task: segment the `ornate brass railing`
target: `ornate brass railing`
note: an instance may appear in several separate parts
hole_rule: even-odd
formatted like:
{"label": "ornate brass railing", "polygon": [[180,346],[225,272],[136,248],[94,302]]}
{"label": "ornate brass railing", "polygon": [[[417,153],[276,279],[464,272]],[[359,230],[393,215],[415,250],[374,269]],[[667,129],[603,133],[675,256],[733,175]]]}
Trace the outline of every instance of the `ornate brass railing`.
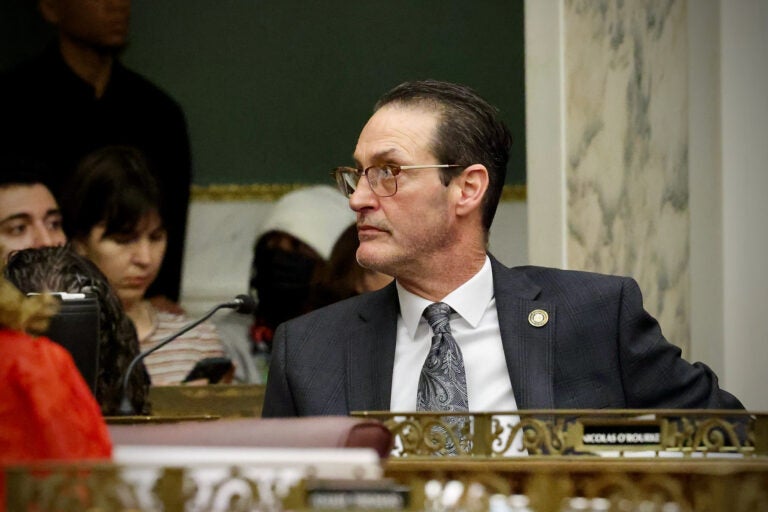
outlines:
{"label": "ornate brass railing", "polygon": [[411,490],[411,502],[418,505],[414,510],[443,511],[492,510],[502,512],[522,511],[537,512],[612,511],[651,512],[751,512],[768,510],[768,464],[765,460],[671,459],[580,458],[570,457],[531,458],[515,462],[499,459],[483,462],[442,457],[441,460],[395,459],[387,464],[386,476],[408,485]]}
{"label": "ornate brass railing", "polygon": [[649,452],[652,456],[664,452],[676,452],[689,456],[695,453],[705,456],[728,453],[745,456],[768,455],[768,413],[726,410],[526,410],[511,412],[466,413],[437,413],[357,412],[352,415],[380,420],[389,428],[395,439],[394,457],[431,457],[445,452],[447,447],[455,446],[456,456],[501,458],[525,455],[550,456],[600,454],[606,452]]}
{"label": "ornate brass railing", "polygon": [[[768,414],[737,411],[624,410],[620,411],[531,410],[508,413],[466,414],[464,421],[445,421],[456,414],[366,412],[355,415],[383,420],[395,435],[397,446],[383,466],[385,478],[363,479],[352,477],[331,481],[314,480],[308,470],[205,461],[186,465],[135,463],[124,465],[101,463],[37,464],[6,469],[7,510],[171,511],[322,510],[403,510],[426,511],[491,510],[527,510],[539,512],[561,512],[565,510],[654,510],[743,512],[768,509]],[[445,435],[461,450],[457,457],[435,456],[445,448]],[[522,501],[527,508],[513,509],[513,503]]]}
{"label": "ornate brass railing", "polygon": [[[530,458],[512,465],[499,458],[477,465],[462,458],[442,457],[438,460],[401,459],[390,462],[387,478],[376,480],[317,480],[276,471],[272,475],[254,474],[248,467],[199,465],[183,467],[72,463],[64,465],[38,465],[10,468],[6,471],[7,511],[179,511],[385,510],[440,511],[484,511],[488,510],[509,511],[563,512],[573,502],[573,510],[609,510],[682,512],[705,511],[751,512],[768,509],[768,463],[758,457],[737,460],[707,459],[649,460],[560,458]],[[512,508],[522,499],[528,508]]]}
{"label": "ornate brass railing", "polygon": [[295,479],[283,486],[278,478],[270,481],[251,475],[238,466],[214,468],[219,470],[212,480],[209,476],[204,482],[197,478],[200,468],[123,466],[82,462],[77,464],[41,464],[8,468],[7,472],[7,511],[79,511],[100,512],[125,511],[161,511],[170,512],[192,510],[206,511],[253,510],[283,510],[283,501],[296,502],[298,498],[289,497],[300,481]]}
{"label": "ornate brass railing", "polygon": [[[529,410],[512,412],[468,413],[421,413],[363,412],[354,414],[383,421],[395,437],[395,446],[385,466],[385,475],[410,487],[412,502],[419,504],[419,510],[490,510],[513,511],[560,512],[574,510],[721,511],[738,512],[768,510],[768,414],[725,410]],[[448,446],[456,446],[457,456],[441,456]]]}

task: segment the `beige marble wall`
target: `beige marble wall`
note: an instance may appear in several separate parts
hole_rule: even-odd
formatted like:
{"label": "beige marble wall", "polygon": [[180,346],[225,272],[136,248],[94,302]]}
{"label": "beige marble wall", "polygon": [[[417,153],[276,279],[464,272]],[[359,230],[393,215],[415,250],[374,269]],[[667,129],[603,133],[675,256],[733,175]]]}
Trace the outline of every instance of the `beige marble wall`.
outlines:
{"label": "beige marble wall", "polygon": [[564,50],[564,85],[566,212],[566,253],[568,268],[633,276],[638,281],[644,294],[645,306],[660,322],[667,339],[687,350],[690,342],[690,326],[688,140],[688,62],[686,4],[684,0],[655,1],[651,0],[566,0],[563,5]]}

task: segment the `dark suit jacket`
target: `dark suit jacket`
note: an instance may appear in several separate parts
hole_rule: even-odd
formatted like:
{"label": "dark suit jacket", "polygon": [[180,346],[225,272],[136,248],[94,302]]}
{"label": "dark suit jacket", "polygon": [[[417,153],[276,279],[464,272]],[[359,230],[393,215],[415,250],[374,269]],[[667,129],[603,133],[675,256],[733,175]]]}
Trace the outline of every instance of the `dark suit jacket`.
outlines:
{"label": "dark suit jacket", "polygon": [[[641,293],[635,281],[629,278],[530,266],[507,268],[491,257],[496,305],[509,375],[518,409],[581,408],[744,408],[736,398],[719,388],[716,375],[703,363],[690,364],[680,357],[680,349],[666,341],[655,319],[643,309]],[[345,300],[282,324],[276,331],[263,411],[263,416],[345,415],[353,411],[389,410],[393,368],[399,303],[394,283],[381,290]],[[542,328],[529,325],[528,314],[536,308],[547,311],[550,320]]]}

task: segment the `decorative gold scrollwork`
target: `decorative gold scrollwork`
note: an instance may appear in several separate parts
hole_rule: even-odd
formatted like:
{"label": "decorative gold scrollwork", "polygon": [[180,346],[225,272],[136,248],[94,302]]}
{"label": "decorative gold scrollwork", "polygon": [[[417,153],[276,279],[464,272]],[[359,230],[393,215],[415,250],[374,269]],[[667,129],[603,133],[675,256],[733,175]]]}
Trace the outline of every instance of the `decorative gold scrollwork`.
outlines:
{"label": "decorative gold scrollwork", "polygon": [[[766,414],[735,411],[668,410],[529,410],[525,411],[476,413],[438,412],[408,414],[380,412],[353,413],[382,420],[396,439],[393,456],[424,456],[437,455],[456,445],[456,455],[471,457],[504,457],[524,455],[540,455],[559,456],[571,454],[591,454],[603,451],[623,453],[628,450],[657,452],[664,451],[691,453],[736,453],[748,456],[768,454]],[[608,440],[600,443],[593,442],[597,438]],[[603,432],[595,435],[594,431],[601,428]],[[585,436],[587,426],[592,430]]]}

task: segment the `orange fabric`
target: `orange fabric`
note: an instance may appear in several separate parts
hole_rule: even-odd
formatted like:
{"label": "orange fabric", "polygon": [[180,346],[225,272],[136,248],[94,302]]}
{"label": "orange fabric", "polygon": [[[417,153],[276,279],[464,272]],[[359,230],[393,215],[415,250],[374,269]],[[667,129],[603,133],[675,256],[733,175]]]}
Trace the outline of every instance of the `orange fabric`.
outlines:
{"label": "orange fabric", "polygon": [[[69,353],[61,346],[44,337],[34,338],[25,334],[2,328],[0,332],[0,466],[43,460],[110,459],[112,451],[112,443],[98,404],[76,367]],[[5,487],[4,476],[0,470],[0,511],[5,505]]]}

